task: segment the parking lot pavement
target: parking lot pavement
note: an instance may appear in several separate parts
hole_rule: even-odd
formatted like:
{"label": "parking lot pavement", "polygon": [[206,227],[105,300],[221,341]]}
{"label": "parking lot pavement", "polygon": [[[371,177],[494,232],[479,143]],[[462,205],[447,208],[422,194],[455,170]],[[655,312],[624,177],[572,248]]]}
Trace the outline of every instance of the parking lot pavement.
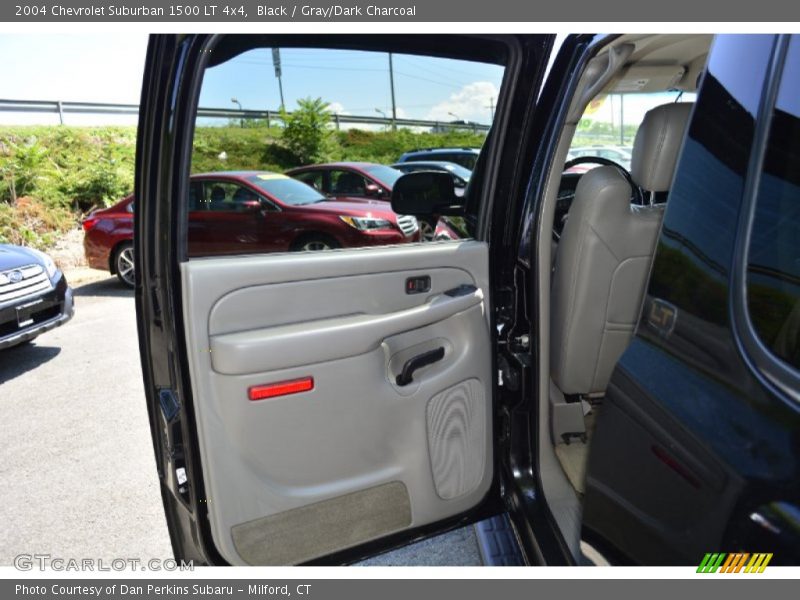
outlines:
{"label": "parking lot pavement", "polygon": [[[15,555],[40,553],[63,558],[94,558],[109,561],[115,558],[170,558],[172,554],[160,498],[142,386],[133,295],[112,277],[75,287],[76,315],[70,322],[36,339],[34,343],[0,352],[0,506],[0,518],[4,535],[0,536],[0,565],[12,565]],[[364,564],[397,565],[480,565],[475,535],[471,526],[376,558]]]}
{"label": "parking lot pavement", "polygon": [[65,558],[165,558],[173,556],[161,504],[143,394],[132,292],[121,287],[116,280],[108,278],[76,289],[76,315],[70,322],[36,339],[32,344],[0,352],[0,420],[2,424],[0,474],[0,520],[5,534],[0,538],[0,564],[9,565],[19,553],[42,553]]}

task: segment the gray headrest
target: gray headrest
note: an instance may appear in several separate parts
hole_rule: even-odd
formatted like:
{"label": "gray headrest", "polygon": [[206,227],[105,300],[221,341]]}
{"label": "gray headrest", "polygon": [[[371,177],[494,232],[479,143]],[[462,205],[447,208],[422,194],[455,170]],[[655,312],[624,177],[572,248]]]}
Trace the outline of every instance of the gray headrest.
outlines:
{"label": "gray headrest", "polygon": [[656,192],[668,191],[673,177],[678,155],[693,105],[692,103],[671,103],[656,107],[647,112],[635,138],[632,154],[631,167],[631,174],[634,181],[647,191]]}

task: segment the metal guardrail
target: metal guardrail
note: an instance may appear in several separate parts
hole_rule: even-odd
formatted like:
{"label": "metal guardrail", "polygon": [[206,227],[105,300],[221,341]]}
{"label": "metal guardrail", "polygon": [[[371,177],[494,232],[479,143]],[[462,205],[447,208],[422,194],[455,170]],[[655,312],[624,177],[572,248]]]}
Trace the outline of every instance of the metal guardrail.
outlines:
{"label": "metal guardrail", "polygon": [[[12,100],[0,99],[0,112],[45,113],[58,114],[60,123],[64,124],[66,114],[96,114],[137,115],[140,109],[136,104],[114,104],[83,102]],[[403,127],[426,127],[435,131],[454,130],[468,130],[476,133],[489,131],[489,125],[474,123],[458,123],[416,119],[396,119],[367,116],[332,114],[330,118],[338,130],[342,124],[364,124]],[[221,108],[207,108],[199,107],[197,113],[198,118],[221,118],[247,120],[263,119],[270,125],[272,121],[281,121],[281,112],[276,110],[244,110]]]}

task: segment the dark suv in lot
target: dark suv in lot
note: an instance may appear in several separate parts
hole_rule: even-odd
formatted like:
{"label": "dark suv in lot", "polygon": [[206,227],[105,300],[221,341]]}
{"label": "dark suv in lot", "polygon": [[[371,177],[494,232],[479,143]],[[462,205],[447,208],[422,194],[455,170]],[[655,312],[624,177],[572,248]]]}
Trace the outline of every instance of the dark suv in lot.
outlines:
{"label": "dark suv in lot", "polygon": [[466,148],[432,148],[418,149],[406,152],[401,155],[397,162],[401,163],[405,162],[422,161],[444,161],[458,164],[470,171],[474,169],[479,156],[480,150],[476,148],[464,147]]}
{"label": "dark suv in lot", "polygon": [[72,292],[63,274],[48,255],[33,249],[0,243],[0,350],[32,340],[41,334],[65,323],[72,317],[74,312]]}
{"label": "dark suv in lot", "polygon": [[[138,134],[135,229],[137,313],[145,388],[165,509],[176,556],[210,564],[345,564],[469,523],[494,523],[486,535],[515,549],[513,563],[556,565],[603,564],[684,565],[750,566],[800,563],[800,36],[783,35],[630,34],[568,36],[557,51],[551,35],[344,36],[322,35],[253,36],[153,35],[148,52]],[[186,245],[192,131],[203,73],[250,50],[273,46],[439,56],[505,67],[494,120],[463,198],[456,195],[449,173],[426,171],[405,174],[392,185],[391,206],[397,214],[458,219],[466,234],[450,241],[305,253],[195,256]],[[657,99],[637,124],[629,168],[607,157],[569,157],[598,102],[632,90]],[[572,171],[575,161],[601,165]]]}

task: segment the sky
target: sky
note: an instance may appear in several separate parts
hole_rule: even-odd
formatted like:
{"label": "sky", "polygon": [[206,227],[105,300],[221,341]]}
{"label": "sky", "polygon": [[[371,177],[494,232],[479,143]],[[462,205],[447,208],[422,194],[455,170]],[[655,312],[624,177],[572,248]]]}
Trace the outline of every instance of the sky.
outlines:
{"label": "sky", "polygon": [[[113,33],[49,34],[3,34],[0,38],[0,72],[0,99],[53,100],[138,104],[148,35],[137,33]],[[283,90],[287,109],[292,110],[300,98],[319,97],[329,103],[331,111],[344,115],[391,116],[391,91],[389,73],[389,57],[386,53],[300,48],[282,48],[281,53]],[[461,120],[489,124],[504,72],[501,66],[438,58],[394,54],[393,59],[395,96],[397,117],[447,121]],[[281,103],[270,48],[249,51],[207,71],[201,91],[200,106],[210,108],[235,108],[234,97],[246,109],[277,110]],[[671,101],[675,94],[648,97],[626,96],[624,111],[625,123],[639,123],[646,110],[659,103]],[[26,114],[0,111],[0,124],[58,124],[58,115],[48,113]],[[136,124],[136,116],[66,114],[66,124]],[[597,120],[619,123],[619,100],[608,101],[591,116]],[[218,120],[204,120],[204,124],[223,123]]]}
{"label": "sky", "polygon": [[[0,36],[0,99],[83,101],[139,104],[143,68],[147,42],[147,34],[116,34],[83,33],[79,35],[59,34],[4,34]],[[28,123],[43,124],[59,123],[56,114],[40,114],[0,113],[0,124]],[[92,124],[98,122],[98,117],[69,115],[67,124]],[[104,116],[99,120],[103,123],[135,123],[135,117]]]}
{"label": "sky", "polygon": [[[147,39],[145,34],[84,34],[79,35],[59,34],[5,34],[0,37],[0,55],[13,58],[0,61],[1,99],[52,100],[138,104]],[[503,73],[502,67],[462,61],[394,54],[395,95],[398,117],[451,121],[455,119],[489,123],[492,103],[496,101]],[[332,50],[283,49],[281,53],[285,102],[289,110],[295,107],[298,98],[319,97],[331,104],[331,109],[342,114],[380,116],[379,110],[391,116],[391,97],[387,54]],[[207,72],[201,92],[201,107],[232,108],[234,96],[246,109],[279,109],[280,99],[270,49],[259,49],[244,54]],[[0,123],[58,123],[55,114],[24,114],[0,112]],[[78,124],[136,122],[133,117],[67,115],[67,124]]]}
{"label": "sky", "polygon": [[[391,115],[391,91],[388,53],[298,48],[280,49],[284,97],[287,108],[291,111],[299,98],[320,98],[329,103],[332,111],[341,114],[372,116]],[[397,117],[447,121],[461,120],[490,123],[491,102],[496,103],[503,72],[500,66],[437,58],[394,54],[393,59],[395,97]],[[280,105],[279,88],[273,65],[271,49],[263,48],[249,51],[207,72],[202,86],[200,105],[206,107],[231,106],[233,96],[247,109],[277,109]]]}

